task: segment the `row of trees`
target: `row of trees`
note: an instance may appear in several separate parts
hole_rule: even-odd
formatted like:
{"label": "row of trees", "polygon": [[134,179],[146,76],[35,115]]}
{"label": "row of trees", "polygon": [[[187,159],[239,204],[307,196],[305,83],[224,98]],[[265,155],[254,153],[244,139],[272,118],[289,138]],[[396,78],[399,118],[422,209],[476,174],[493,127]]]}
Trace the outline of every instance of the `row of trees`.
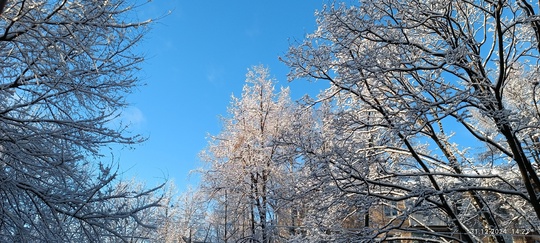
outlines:
{"label": "row of trees", "polygon": [[[223,132],[213,137],[202,157],[208,163],[200,192],[209,199],[205,239],[224,242],[247,241],[265,242],[292,241],[410,239],[433,241],[478,242],[487,238],[497,242],[512,242],[511,234],[540,233],[539,124],[538,94],[540,53],[539,6],[524,0],[480,0],[438,1],[361,0],[356,4],[334,4],[317,13],[319,29],[291,48],[283,59],[291,68],[290,79],[305,78],[329,83],[330,87],[302,105],[291,101],[287,89],[274,90],[274,82],[264,67],[256,67],[248,72],[246,85],[241,98],[233,98],[228,116],[223,119]],[[378,208],[391,208],[391,217],[382,220],[372,211]]]}
{"label": "row of trees", "polygon": [[138,82],[135,72],[143,59],[131,51],[145,33],[148,22],[128,22],[133,5],[123,1],[43,1],[24,0],[7,3],[0,18],[0,51],[2,74],[0,80],[0,242],[135,241],[151,239],[163,242],[200,241],[214,242],[359,241],[406,239],[447,242],[473,242],[488,239],[499,242],[510,242],[509,233],[540,233],[539,124],[538,91],[540,80],[540,6],[524,0],[411,0],[362,0],[355,4],[334,4],[317,13],[319,29],[291,48],[283,59],[291,68],[290,79],[306,78],[330,84],[317,97],[300,103],[291,101],[288,89],[274,90],[275,82],[265,67],[255,67],[248,72],[246,85],[240,98],[233,97],[228,116],[223,118],[223,132],[213,137],[201,156],[207,162],[201,187],[179,198],[174,197],[173,190],[147,189],[137,183],[117,182],[113,163],[102,161],[104,148],[111,144],[131,145],[145,139],[126,134],[126,126],[114,121],[126,103],[124,98]]}

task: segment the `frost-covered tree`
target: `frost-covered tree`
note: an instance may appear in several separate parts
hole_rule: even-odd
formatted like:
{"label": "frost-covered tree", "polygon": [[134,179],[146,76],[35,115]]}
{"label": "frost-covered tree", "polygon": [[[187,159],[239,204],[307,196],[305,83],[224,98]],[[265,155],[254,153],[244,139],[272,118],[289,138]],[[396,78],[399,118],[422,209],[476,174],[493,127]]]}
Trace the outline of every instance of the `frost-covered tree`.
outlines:
{"label": "frost-covered tree", "polygon": [[[171,201],[172,196],[169,191],[163,193],[160,187],[156,187],[151,190],[147,190],[144,184],[133,179],[129,181],[122,181],[115,183],[111,183],[101,190],[112,197],[108,200],[99,202],[96,205],[104,212],[114,213],[118,217],[110,217],[107,224],[109,228],[114,230],[114,235],[103,230],[100,234],[95,234],[92,239],[87,236],[78,234],[73,236],[69,241],[87,241],[89,240],[103,242],[118,242],[121,240],[131,242],[146,242],[149,240],[160,242],[172,242],[170,241],[159,241],[162,236],[160,230],[166,219],[163,215],[169,210],[168,205],[164,203]],[[77,220],[71,221],[76,224]]]}
{"label": "frost-covered tree", "polygon": [[[375,231],[358,231],[357,237],[365,239],[398,237],[395,232],[415,232],[435,240],[478,241],[485,237],[477,229],[505,232],[517,228],[527,228],[536,233],[540,232],[540,180],[538,176],[538,140],[540,115],[538,104],[540,28],[538,4],[523,0],[462,0],[456,1],[428,0],[422,1],[362,0],[354,4],[338,4],[329,6],[317,13],[319,28],[302,43],[291,48],[285,60],[292,69],[291,78],[309,78],[328,81],[332,86],[319,97],[330,102],[333,115],[326,117],[321,133],[325,140],[311,156],[325,165],[326,175],[345,192],[352,195],[363,195],[382,205],[404,205],[388,224],[379,226]],[[419,214],[429,214],[430,218],[438,217],[452,234],[440,234],[425,224],[419,223],[413,228],[414,217],[420,218]],[[487,236],[498,242],[509,241],[501,233]],[[466,213],[461,208],[465,200],[469,207]]]}
{"label": "frost-covered tree", "polygon": [[231,241],[243,239],[253,239],[259,242],[268,242],[276,240],[276,231],[281,217],[280,212],[287,206],[282,199],[288,192],[294,191],[291,173],[296,165],[295,148],[279,141],[280,137],[289,132],[294,122],[295,104],[290,100],[289,90],[285,88],[276,93],[274,89],[274,80],[270,78],[268,70],[261,66],[256,66],[248,72],[246,81],[241,98],[233,97],[228,116],[223,119],[223,129],[220,134],[213,136],[207,149],[203,151],[202,158],[209,164],[203,179],[205,189],[214,199],[215,208],[213,212],[219,241]]}
{"label": "frost-covered tree", "polygon": [[158,230],[154,232],[153,239],[157,242],[164,242],[168,243],[181,242],[209,242],[211,238],[210,221],[207,217],[209,213],[207,199],[202,190],[197,190],[189,189],[179,195],[172,184],[169,185],[161,202],[163,206],[153,213],[151,217],[155,219],[158,226]]}
{"label": "frost-covered tree", "polygon": [[[105,1],[66,1],[45,1],[23,0],[19,1],[8,1],[0,18],[0,67],[2,71],[0,81],[0,242],[37,242],[100,241],[106,238],[115,241],[126,241],[135,239],[138,235],[126,235],[116,227],[120,219],[132,220],[141,225],[145,225],[140,213],[150,207],[157,206],[156,201],[138,200],[149,196],[150,191],[126,191],[114,186],[116,175],[113,165],[102,157],[100,153],[105,146],[112,144],[130,145],[142,141],[142,137],[127,135],[125,126],[114,121],[125,104],[124,96],[137,84],[136,67],[143,59],[131,50],[141,39],[149,21],[132,22],[133,3],[121,0]],[[129,203],[136,199],[142,204]]]}

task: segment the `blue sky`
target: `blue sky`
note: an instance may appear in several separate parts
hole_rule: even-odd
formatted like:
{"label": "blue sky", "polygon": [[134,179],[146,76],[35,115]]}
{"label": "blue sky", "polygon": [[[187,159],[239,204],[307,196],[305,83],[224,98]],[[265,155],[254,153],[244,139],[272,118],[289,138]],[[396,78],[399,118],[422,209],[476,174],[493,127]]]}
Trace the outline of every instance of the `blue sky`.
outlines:
{"label": "blue sky", "polygon": [[140,75],[146,84],[137,89],[128,99],[132,105],[123,113],[123,119],[132,123],[131,131],[149,137],[147,142],[135,146],[133,150],[125,149],[117,152],[115,159],[120,163],[120,169],[123,173],[123,179],[137,178],[153,185],[166,179],[174,180],[180,190],[184,190],[188,184],[197,183],[196,176],[189,176],[189,172],[201,166],[197,155],[207,144],[207,134],[217,134],[220,130],[219,115],[225,115],[232,94],[240,96],[247,69],[252,66],[262,64],[269,67],[272,75],[279,81],[278,85],[291,86],[291,94],[295,100],[307,93],[315,93],[324,87],[320,84],[314,84],[303,81],[288,83],[286,77],[289,69],[277,59],[285,54],[290,44],[303,39],[305,35],[314,31],[316,27],[315,10],[323,8],[323,1],[280,0],[276,1],[236,1],[187,1],[155,0],[138,9],[139,18],[164,16],[169,10],[173,11],[153,25],[152,29],[138,48],[148,59],[141,65]]}

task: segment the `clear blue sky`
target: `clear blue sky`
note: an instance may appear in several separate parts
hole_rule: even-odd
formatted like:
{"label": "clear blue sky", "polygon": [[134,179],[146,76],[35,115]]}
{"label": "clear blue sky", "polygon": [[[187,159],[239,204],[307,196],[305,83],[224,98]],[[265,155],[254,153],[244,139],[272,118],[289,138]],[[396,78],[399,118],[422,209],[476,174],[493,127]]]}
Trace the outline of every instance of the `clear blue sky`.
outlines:
{"label": "clear blue sky", "polygon": [[166,178],[174,180],[181,192],[189,184],[197,183],[196,177],[189,178],[189,171],[202,166],[197,155],[207,144],[207,134],[217,134],[220,130],[219,115],[225,115],[232,94],[240,96],[247,69],[254,65],[262,64],[270,68],[271,74],[279,81],[278,85],[290,86],[293,98],[297,99],[306,93],[320,90],[324,86],[301,81],[288,83],[286,77],[289,69],[277,59],[283,56],[291,43],[302,40],[306,34],[313,32],[316,27],[315,10],[323,7],[323,1],[278,0],[270,1],[243,0],[223,1],[219,0],[202,1],[154,0],[138,10],[139,17],[162,16],[171,9],[171,13],[155,23],[138,50],[146,54],[147,59],[142,65],[140,75],[146,83],[127,98],[133,105],[123,114],[124,120],[132,122],[132,131],[147,136],[148,141],[129,150],[118,151],[115,159],[120,162],[120,170],[125,172],[122,179],[134,177],[154,185]]}

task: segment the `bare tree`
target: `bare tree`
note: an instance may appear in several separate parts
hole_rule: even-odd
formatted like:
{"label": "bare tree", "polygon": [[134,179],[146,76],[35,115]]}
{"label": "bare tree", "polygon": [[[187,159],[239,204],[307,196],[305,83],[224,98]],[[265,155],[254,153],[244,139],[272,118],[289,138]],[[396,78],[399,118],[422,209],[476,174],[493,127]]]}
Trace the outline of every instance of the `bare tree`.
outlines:
{"label": "bare tree", "polygon": [[[519,0],[513,1],[448,1],[430,0],[426,1],[362,0],[355,4],[342,4],[330,6],[318,13],[319,29],[303,43],[291,48],[285,60],[292,69],[291,78],[305,77],[327,81],[332,85],[320,98],[332,101],[334,117],[326,120],[324,142],[313,157],[328,164],[327,173],[343,191],[352,194],[360,194],[386,202],[400,202],[408,204],[392,222],[382,226],[372,235],[362,235],[367,238],[390,237],[395,229],[418,232],[442,241],[452,240],[465,242],[480,241],[484,236],[473,229],[493,229],[498,232],[505,232],[518,224],[536,232],[540,232],[540,181],[538,175],[538,147],[539,121],[538,102],[539,44],[538,5]],[[408,222],[418,213],[432,212],[446,222],[447,230],[456,234],[440,234],[427,226],[412,228]],[[474,209],[474,214],[465,215],[456,206],[460,198],[466,198]],[[500,233],[488,236],[499,242],[508,241]],[[452,135],[452,131],[458,132],[459,139]]]}
{"label": "bare tree", "polygon": [[157,205],[157,201],[147,201],[143,204],[123,207],[123,203],[135,198],[147,197],[152,190],[147,191],[129,192],[114,190],[112,184],[117,175],[111,163],[95,162],[103,159],[100,153],[105,146],[111,144],[129,145],[143,141],[141,137],[127,135],[125,126],[113,121],[126,104],[124,98],[138,82],[135,73],[137,66],[143,59],[132,52],[132,48],[140,41],[150,21],[130,22],[133,6],[122,0],[106,1],[45,1],[23,0],[9,2],[0,18],[0,51],[2,75],[0,79],[0,240],[7,242],[50,241],[97,241],[103,237],[112,237],[116,240],[128,240],[135,236],[122,234],[115,226],[118,220],[130,218],[144,225],[138,213]]}
{"label": "bare tree", "polygon": [[209,167],[205,172],[203,181],[209,194],[213,195],[217,213],[221,220],[220,240],[225,241],[254,239],[260,242],[272,242],[278,219],[279,212],[284,206],[278,201],[283,192],[292,190],[289,178],[291,168],[294,164],[294,147],[279,142],[279,138],[286,133],[293,123],[294,105],[290,99],[288,89],[284,88],[278,93],[274,93],[274,81],[269,76],[268,70],[258,65],[248,72],[246,81],[241,98],[234,97],[229,111],[230,117],[225,117],[223,131],[218,135],[213,137],[208,148],[202,154],[204,160],[209,163]]}

